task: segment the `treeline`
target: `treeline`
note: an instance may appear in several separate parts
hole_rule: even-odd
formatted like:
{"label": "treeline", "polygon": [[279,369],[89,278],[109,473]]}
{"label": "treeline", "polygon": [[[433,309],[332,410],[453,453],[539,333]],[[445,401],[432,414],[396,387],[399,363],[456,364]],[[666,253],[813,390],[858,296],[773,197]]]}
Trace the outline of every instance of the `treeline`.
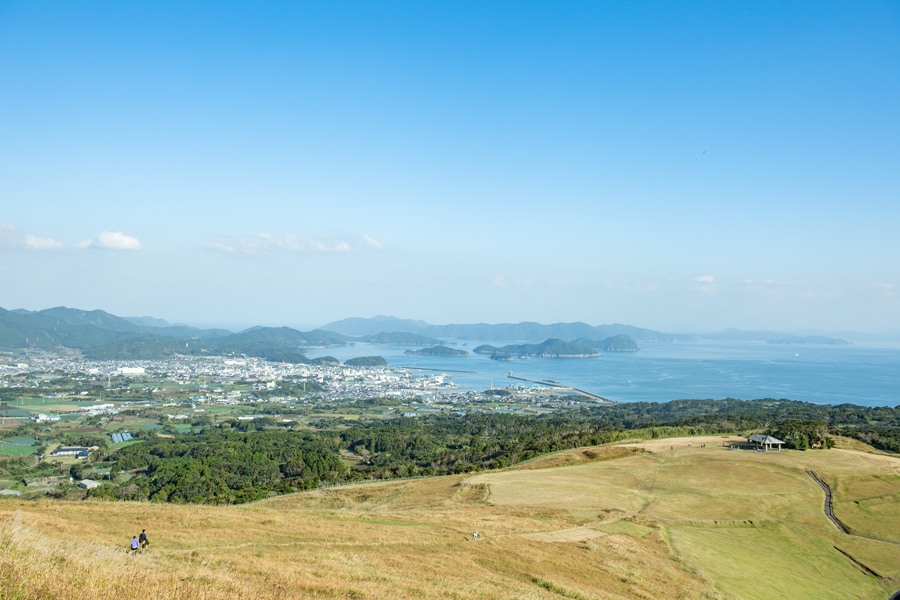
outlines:
{"label": "treeline", "polygon": [[122,448],[112,456],[111,472],[119,474],[117,482],[91,490],[90,497],[184,503],[232,504],[257,500],[272,494],[280,494],[317,488],[322,484],[345,481],[348,470],[339,455],[339,448],[333,439],[321,435],[286,431],[259,431],[252,432],[216,431],[199,435],[174,438],[159,438]]}
{"label": "treeline", "polygon": [[900,407],[868,407],[850,404],[824,405],[781,399],[762,399],[746,401],[731,399],[718,400],[678,400],[662,404],[640,403],[623,404],[595,409],[598,415],[609,419],[613,426],[645,427],[660,424],[682,426],[717,427],[724,431],[738,432],[751,431],[766,432],[787,442],[789,447],[803,450],[803,445],[797,438],[804,435],[809,448],[825,442],[823,438],[838,435],[857,439],[885,451],[900,453]]}
{"label": "treeline", "polygon": [[477,413],[464,416],[442,415],[371,422],[314,431],[216,429],[208,426],[198,435],[151,439],[107,454],[107,464],[118,479],[89,492],[92,497],[169,502],[214,503],[236,503],[343,482],[415,476],[443,475],[506,467],[554,451],[601,444],[633,438],[655,438],[765,431],[785,441],[790,448],[830,448],[832,434],[850,435],[889,451],[900,451],[900,409],[859,407],[852,405],[830,406],[771,399],[748,401],[728,400],[682,400],[663,404],[635,403],[587,408],[541,416]]}
{"label": "treeline", "polygon": [[362,459],[354,468],[366,478],[384,478],[449,474],[506,467],[548,452],[616,441],[633,435],[626,431],[613,429],[600,423],[573,415],[535,417],[511,415],[475,414],[466,417],[433,415],[420,419],[401,419],[391,424],[358,425],[339,433],[342,446]]}

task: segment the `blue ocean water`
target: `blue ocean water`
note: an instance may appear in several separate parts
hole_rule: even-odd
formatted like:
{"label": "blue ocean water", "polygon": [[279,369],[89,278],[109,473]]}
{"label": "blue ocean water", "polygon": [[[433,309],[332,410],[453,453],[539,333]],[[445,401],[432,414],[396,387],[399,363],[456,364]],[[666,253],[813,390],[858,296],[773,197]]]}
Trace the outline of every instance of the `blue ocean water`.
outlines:
{"label": "blue ocean water", "polygon": [[[551,380],[621,402],[664,402],[676,399],[783,398],[822,404],[854,404],[866,406],[900,406],[900,344],[810,345],[707,341],[682,343],[642,343],[640,351],[632,353],[604,353],[599,357],[574,359],[533,358],[504,363],[476,354],[460,357],[417,356],[403,354],[410,347],[361,344],[310,352],[311,357],[329,355],[342,360],[362,356],[383,356],[391,366],[444,371],[453,376],[455,383],[466,388],[478,390],[523,384],[507,376],[511,370],[515,376],[537,381]],[[480,343],[459,341],[454,347],[470,351]]]}

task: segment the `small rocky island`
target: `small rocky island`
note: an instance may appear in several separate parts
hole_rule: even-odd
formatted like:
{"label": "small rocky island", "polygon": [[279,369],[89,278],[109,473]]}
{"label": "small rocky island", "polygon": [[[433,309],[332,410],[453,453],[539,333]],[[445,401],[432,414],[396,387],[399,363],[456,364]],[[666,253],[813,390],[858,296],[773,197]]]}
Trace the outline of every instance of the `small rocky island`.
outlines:
{"label": "small rocky island", "polygon": [[403,354],[410,355],[423,355],[446,356],[466,356],[469,354],[467,351],[439,345],[437,346],[429,347],[417,350],[406,350]]}

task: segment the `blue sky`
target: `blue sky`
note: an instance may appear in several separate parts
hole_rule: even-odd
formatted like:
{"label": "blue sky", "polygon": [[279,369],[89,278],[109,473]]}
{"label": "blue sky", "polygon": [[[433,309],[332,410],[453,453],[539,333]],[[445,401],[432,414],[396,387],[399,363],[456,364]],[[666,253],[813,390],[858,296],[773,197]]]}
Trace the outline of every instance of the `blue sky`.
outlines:
{"label": "blue sky", "polygon": [[202,325],[290,325],[306,329],[345,317],[387,314],[437,323],[541,321],[621,322],[668,331],[740,329],[900,330],[900,5],[896,2],[101,2],[0,2],[0,307],[36,310],[60,305]]}

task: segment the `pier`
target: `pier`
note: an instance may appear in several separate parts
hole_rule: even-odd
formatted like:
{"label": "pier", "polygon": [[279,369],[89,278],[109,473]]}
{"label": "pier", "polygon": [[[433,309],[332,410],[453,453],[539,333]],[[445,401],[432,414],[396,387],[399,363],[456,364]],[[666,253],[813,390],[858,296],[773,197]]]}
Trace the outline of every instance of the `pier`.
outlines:
{"label": "pier", "polygon": [[397,369],[405,369],[411,371],[425,371],[447,373],[465,373],[474,374],[478,371],[466,370],[440,369],[430,368],[416,367],[398,366]]}
{"label": "pier", "polygon": [[509,378],[529,383],[541,385],[564,391],[570,391],[575,392],[583,396],[603,403],[612,404],[615,402],[599,395],[576,388],[564,385],[556,381],[548,380],[533,380],[522,377],[515,376],[511,370],[507,376]]}

